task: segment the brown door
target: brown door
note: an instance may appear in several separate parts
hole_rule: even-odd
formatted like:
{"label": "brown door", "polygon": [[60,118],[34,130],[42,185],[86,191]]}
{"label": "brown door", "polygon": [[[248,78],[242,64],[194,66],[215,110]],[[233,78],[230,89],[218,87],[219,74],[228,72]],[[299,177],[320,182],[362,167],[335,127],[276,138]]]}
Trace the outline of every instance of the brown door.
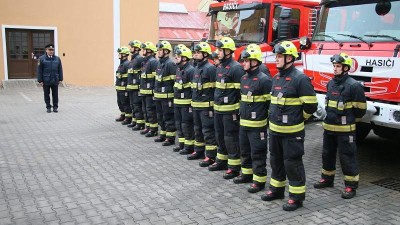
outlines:
{"label": "brown door", "polygon": [[40,56],[44,54],[44,47],[46,44],[53,43],[54,39],[54,35],[53,31],[43,30],[10,29],[6,29],[7,62],[8,68],[8,79],[31,79],[36,77],[36,72],[37,60]]}

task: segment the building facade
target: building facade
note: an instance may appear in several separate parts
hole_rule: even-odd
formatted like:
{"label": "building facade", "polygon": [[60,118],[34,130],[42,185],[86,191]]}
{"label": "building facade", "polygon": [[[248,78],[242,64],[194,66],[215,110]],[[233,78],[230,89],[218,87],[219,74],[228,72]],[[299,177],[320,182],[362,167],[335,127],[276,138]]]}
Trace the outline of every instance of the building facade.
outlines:
{"label": "building facade", "polygon": [[0,47],[0,81],[12,79],[36,79],[37,58],[44,53],[44,45],[54,42],[56,53],[62,60],[64,72],[64,81],[68,84],[84,86],[105,86],[112,85],[114,81],[114,72],[119,63],[116,52],[118,47],[128,44],[130,40],[135,39],[142,41],[151,41],[156,42],[158,38],[158,18],[159,4],[157,0],[90,0],[82,1],[78,0],[58,1],[44,0],[40,1],[20,0],[22,1],[0,0],[0,24],[1,28]]}

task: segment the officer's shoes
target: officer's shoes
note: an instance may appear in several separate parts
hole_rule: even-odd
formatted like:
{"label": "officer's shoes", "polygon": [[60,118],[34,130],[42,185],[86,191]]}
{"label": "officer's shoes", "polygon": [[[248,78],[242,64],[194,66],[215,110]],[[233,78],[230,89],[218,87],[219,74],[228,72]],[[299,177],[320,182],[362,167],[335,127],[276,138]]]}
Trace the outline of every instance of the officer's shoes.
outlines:
{"label": "officer's shoes", "polygon": [[157,136],[157,132],[155,131],[150,131],[146,133],[145,136],[146,137],[153,137]]}
{"label": "officer's shoes", "polygon": [[264,201],[272,201],[278,199],[284,199],[284,194],[283,190],[282,192],[273,192],[270,190],[268,190],[267,193],[262,195],[261,198]]}
{"label": "officer's shoes", "polygon": [[166,138],[161,136],[160,136],[155,139],[153,140],[156,142],[164,142]]}
{"label": "officer's shoes", "polygon": [[121,122],[125,120],[125,115],[120,115],[121,116],[115,119],[116,122]]}
{"label": "officer's shoes", "polygon": [[217,171],[226,170],[227,168],[227,163],[223,162],[216,162],[214,163],[208,167],[209,171]]}
{"label": "officer's shoes", "polygon": [[147,128],[141,131],[140,132],[141,135],[146,135],[149,131],[150,133],[150,129]]}
{"label": "officer's shoes", "polygon": [[180,145],[177,145],[179,146],[175,146],[173,149],[173,152],[180,152],[182,149]]}
{"label": "officer's shoes", "polygon": [[346,187],[344,191],[342,193],[341,197],[345,199],[350,199],[354,197],[355,197],[356,193],[356,190],[352,188],[348,187]]}
{"label": "officer's shoes", "polygon": [[53,112],[56,113],[58,113],[58,108],[53,108]]}
{"label": "officer's shoes", "polygon": [[163,141],[162,146],[170,146],[175,144],[175,140],[166,138],[164,142]]}
{"label": "officer's shoes", "polygon": [[256,193],[264,189],[265,187],[265,183],[264,185],[258,184],[253,183],[248,189],[248,192],[251,193]]}
{"label": "officer's shoes", "polygon": [[51,113],[51,109],[49,108],[47,108],[47,113]]}
{"label": "officer's shoes", "polygon": [[127,127],[132,128],[136,126],[136,122],[132,122],[132,123],[127,125]]}
{"label": "officer's shoes", "polygon": [[144,129],[144,125],[141,125],[137,124],[131,129],[134,131],[143,130]]}
{"label": "officer's shoes", "polygon": [[124,125],[126,125],[131,124],[132,120],[132,118],[128,117],[129,118],[125,118],[124,122],[123,120],[121,124]]}
{"label": "officer's shoes", "polygon": [[183,149],[179,151],[180,156],[181,155],[186,155],[194,153],[193,152],[193,150]]}
{"label": "officer's shoes", "polygon": [[193,152],[193,153],[187,156],[187,160],[191,160],[204,159],[205,155],[204,157],[204,152]]}
{"label": "officer's shoes", "polygon": [[290,199],[289,199],[287,203],[283,205],[283,210],[286,211],[293,211],[303,206],[303,205],[302,201],[297,201]]}
{"label": "officer's shoes", "polygon": [[247,176],[240,175],[240,176],[234,178],[233,181],[235,184],[250,183],[252,182],[252,176],[247,175]]}
{"label": "officer's shoes", "polygon": [[224,179],[232,179],[240,175],[241,174],[237,171],[234,171],[230,169],[229,168],[223,176]]}
{"label": "officer's shoes", "polygon": [[334,185],[333,181],[329,181],[325,179],[321,178],[318,182],[314,183],[314,188],[319,189],[325,188],[328,187],[333,187]]}
{"label": "officer's shoes", "polygon": [[200,162],[199,161],[199,166],[202,167],[207,167],[213,164],[214,162],[215,164],[215,159],[207,157],[205,159]]}

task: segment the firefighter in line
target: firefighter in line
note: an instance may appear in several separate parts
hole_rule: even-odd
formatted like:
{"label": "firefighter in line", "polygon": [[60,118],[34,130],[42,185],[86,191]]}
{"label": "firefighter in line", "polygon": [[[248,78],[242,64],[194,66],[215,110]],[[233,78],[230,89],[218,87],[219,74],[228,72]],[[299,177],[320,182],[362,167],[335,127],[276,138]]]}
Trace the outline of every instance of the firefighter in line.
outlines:
{"label": "firefighter in line", "polygon": [[139,95],[142,96],[142,108],[145,118],[145,129],[141,130],[139,134],[145,135],[145,137],[152,137],[156,136],[158,131],[158,127],[155,103],[153,97],[153,93],[154,83],[158,62],[155,57],[157,50],[156,46],[151,42],[142,43],[141,48],[143,49],[143,53],[144,59],[142,65],[140,81]]}
{"label": "firefighter in line", "polygon": [[207,167],[215,162],[215,160],[217,153],[217,147],[214,128],[214,114],[213,110],[216,72],[216,67],[209,62],[209,58],[212,53],[210,45],[205,42],[201,42],[193,47],[193,53],[194,62],[196,65],[192,82],[192,101],[191,105],[193,109],[194,128],[195,134],[195,145],[193,154],[187,156],[187,160],[205,159],[199,162],[200,167]]}
{"label": "firefighter in line", "polygon": [[223,176],[224,179],[231,179],[239,175],[241,166],[239,140],[239,121],[240,81],[244,73],[243,67],[238,62],[234,60],[232,56],[236,48],[233,39],[229,37],[223,37],[215,43],[218,50],[218,56],[221,63],[217,68],[216,87],[214,96],[215,126],[215,130],[218,147],[217,159],[215,163],[208,167],[210,171],[224,170],[229,168]]}
{"label": "firefighter in line", "polygon": [[120,112],[121,112],[120,117],[115,119],[115,121],[120,122],[124,125],[131,123],[132,119],[132,111],[129,102],[128,92],[126,90],[128,74],[129,62],[130,62],[128,59],[130,52],[129,48],[125,46],[121,46],[117,51],[119,55],[120,63],[116,72],[116,80],[115,84],[117,93],[117,101]]}
{"label": "firefighter in line", "polygon": [[302,206],[305,198],[306,186],[305,187],[306,177],[302,157],[304,154],[304,138],[305,134],[304,121],[310,117],[317,109],[317,99],[312,85],[309,78],[303,73],[295,68],[293,64],[298,55],[297,49],[293,43],[289,41],[284,41],[275,45],[273,51],[276,55],[276,65],[279,72],[272,80],[271,101],[269,111],[269,128],[270,132],[269,143],[271,170],[272,168],[269,191],[260,198],[265,201],[271,201],[277,199],[283,199],[287,177],[289,181],[289,199],[287,203],[283,205],[283,210],[288,211],[292,211]]}
{"label": "firefighter in line", "polygon": [[191,83],[193,76],[194,72],[194,68],[189,61],[192,59],[192,54],[191,50],[186,47],[182,47],[175,50],[176,58],[176,63],[178,67],[176,73],[176,77],[174,87],[174,109],[175,121],[179,143],[173,150],[176,152],[183,151],[184,148],[187,152],[192,152],[194,147],[194,134],[193,115],[193,111],[191,105],[191,100],[192,96],[191,91]]}
{"label": "firefighter in line", "polygon": [[322,164],[321,179],[314,184],[314,188],[319,189],[329,187],[333,187],[336,168],[336,155],[338,150],[341,165],[344,177],[345,189],[342,193],[341,197],[345,199],[352,199],[356,194],[356,189],[358,188],[359,176],[356,155],[357,150],[355,137],[356,125],[366,113],[366,99],[364,90],[361,84],[349,76],[348,72],[353,64],[352,59],[345,53],[340,53],[331,57],[331,61],[333,65],[334,78],[328,82],[325,106],[327,114],[324,120],[323,125],[324,130],[323,141]]}
{"label": "firefighter in line", "polygon": [[126,89],[128,93],[130,105],[132,110],[132,123],[127,126],[133,129],[138,124],[137,128],[144,127],[144,116],[142,110],[142,100],[140,95],[139,97],[139,89],[141,69],[143,58],[140,54],[141,48],[141,42],[137,40],[133,40],[129,42],[131,56],[131,60],[129,65],[127,85]]}
{"label": "firefighter in line", "polygon": [[271,96],[270,95],[272,81],[266,74],[262,73],[259,67],[262,63],[262,53],[259,45],[251,44],[242,52],[243,66],[246,73],[241,80],[240,124],[240,134],[239,138],[240,142],[241,161],[241,175],[232,179],[235,184],[246,183],[252,183],[247,192],[254,193],[259,192],[265,188],[266,181],[267,177],[266,162],[268,144],[267,137],[268,111]]}
{"label": "firefighter in line", "polygon": [[156,46],[158,51],[157,54],[159,60],[156,75],[154,89],[154,95],[157,115],[157,119],[161,129],[159,137],[155,138],[155,142],[163,142],[162,145],[167,146],[174,145],[175,141],[176,131],[174,117],[174,108],[173,104],[174,92],[174,85],[176,74],[177,67],[175,63],[169,58],[169,55],[172,50],[171,44],[167,41],[159,41]]}

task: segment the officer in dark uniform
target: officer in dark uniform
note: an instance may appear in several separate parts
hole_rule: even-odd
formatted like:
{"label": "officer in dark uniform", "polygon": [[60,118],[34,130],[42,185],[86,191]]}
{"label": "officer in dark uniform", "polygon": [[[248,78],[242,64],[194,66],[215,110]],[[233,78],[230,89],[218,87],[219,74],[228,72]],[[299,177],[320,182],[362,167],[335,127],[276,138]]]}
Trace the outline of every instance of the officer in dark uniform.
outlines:
{"label": "officer in dark uniform", "polygon": [[241,166],[241,175],[233,179],[234,183],[246,183],[253,182],[248,191],[251,193],[255,193],[264,189],[267,177],[266,163],[267,149],[267,136],[268,110],[270,103],[270,94],[272,81],[266,74],[262,73],[259,67],[262,63],[262,51],[257,45],[246,49],[242,52],[241,57],[244,60],[243,65],[244,69],[247,73],[241,80],[240,124],[240,147],[242,163]]}
{"label": "officer in dark uniform", "polygon": [[[259,66],[260,72],[264,73],[265,74],[270,78],[272,79],[272,77],[268,68],[265,64],[261,63]],[[256,49],[260,47],[256,44],[249,44],[246,48],[246,49],[250,49],[249,50],[253,48],[257,48]]]}
{"label": "officer in dark uniform", "polygon": [[336,158],[337,150],[339,150],[339,156],[344,176],[345,189],[342,193],[342,198],[347,199],[353,198],[356,194],[356,189],[358,188],[359,176],[356,155],[357,150],[355,137],[356,125],[366,113],[366,99],[364,90],[361,84],[349,76],[348,72],[353,64],[352,59],[345,53],[340,53],[331,57],[331,61],[333,65],[334,74],[334,78],[330,80],[327,86],[326,103],[325,107],[327,114],[323,123],[324,132],[322,160],[323,165],[322,168],[320,181],[314,184],[314,187],[318,189],[328,187],[333,187],[336,168]]}
{"label": "officer in dark uniform", "polygon": [[270,137],[269,142],[270,156],[270,160],[272,171],[269,190],[266,194],[262,196],[262,200],[269,201],[284,198],[284,194],[287,175],[289,182],[289,199],[287,203],[282,206],[285,211],[292,211],[302,206],[305,196],[306,187],[305,184],[306,179],[302,157],[304,153],[304,138],[305,134],[304,125],[304,121],[312,115],[317,109],[317,101],[316,96],[309,78],[300,71],[295,68],[293,64],[298,55],[297,49],[293,43],[289,41],[285,41],[275,45],[273,51],[276,55],[276,62],[279,73],[274,76],[272,83],[271,102],[269,110],[269,121]]}
{"label": "officer in dark uniform", "polygon": [[158,66],[156,72],[155,84],[154,89],[154,93],[157,115],[157,119],[161,129],[159,137],[155,139],[155,142],[163,142],[162,145],[167,146],[174,145],[175,141],[176,131],[174,117],[174,108],[173,104],[174,92],[174,85],[176,74],[177,67],[175,63],[169,58],[169,55],[172,50],[171,44],[167,41],[159,41],[156,46],[158,50],[157,54],[158,54],[159,61]]}
{"label": "officer in dark uniform", "polygon": [[178,66],[174,87],[174,106],[175,122],[177,130],[179,145],[173,151],[178,152],[184,149],[189,152],[192,152],[194,147],[194,134],[193,115],[193,111],[191,105],[192,94],[191,89],[191,82],[193,77],[194,69],[190,62],[192,58],[192,52],[186,47],[182,47],[175,50],[176,57],[176,62]]}
{"label": "officer in dark uniform", "polygon": [[[211,53],[211,48],[209,44],[205,42],[201,42],[194,46],[193,53],[194,62],[196,65],[192,82],[192,101],[194,124],[195,137],[194,152],[190,155],[186,156],[188,160],[205,159],[198,164],[202,167],[207,167],[215,162],[217,151],[214,126],[214,114],[213,109],[216,73],[216,69],[208,60]],[[191,152],[182,152],[187,154]]]}
{"label": "officer in dark uniform", "polygon": [[129,48],[124,46],[120,48],[118,48],[117,52],[119,53],[120,63],[120,64],[116,72],[116,83],[115,83],[117,94],[117,101],[119,109],[121,113],[120,117],[116,119],[117,123],[122,121],[124,125],[131,123],[132,119],[132,110],[130,106],[129,101],[128,93],[126,90],[128,75],[129,60],[128,59],[130,52]]}
{"label": "officer in dark uniform", "polygon": [[224,170],[228,167],[228,169],[223,176],[224,179],[232,179],[240,174],[241,161],[240,158],[239,133],[239,121],[240,81],[245,72],[240,64],[231,57],[235,49],[236,49],[234,41],[229,37],[224,37],[216,42],[216,46],[218,50],[219,59],[221,64],[217,67],[216,88],[214,96],[215,126],[216,137],[218,145],[218,150],[216,162],[212,165],[209,166],[209,171]]}
{"label": "officer in dark uniform", "polygon": [[153,97],[153,92],[154,84],[158,62],[155,57],[157,50],[156,46],[151,42],[144,42],[141,46],[144,52],[144,59],[142,65],[140,83],[140,88],[139,93],[142,98],[142,105],[143,111],[145,118],[145,129],[139,132],[143,135],[147,137],[152,137],[156,136],[158,131],[158,127],[156,109],[155,103]]}
{"label": "officer in dark uniform", "polygon": [[37,75],[37,79],[39,83],[43,88],[44,94],[44,98],[46,105],[47,113],[51,113],[51,109],[52,105],[50,103],[50,89],[52,93],[53,110],[56,114],[58,111],[58,86],[61,81],[63,81],[63,73],[62,64],[60,58],[54,54],[54,44],[49,44],[45,46],[46,52],[45,54],[38,58]]}
{"label": "officer in dark uniform", "polygon": [[135,130],[144,129],[145,124],[144,117],[142,110],[142,100],[140,95],[139,97],[139,90],[141,70],[142,65],[143,61],[143,57],[140,55],[141,47],[141,42],[137,40],[134,40],[129,42],[131,54],[131,60],[129,65],[128,74],[127,89],[129,97],[130,104],[132,111],[132,123],[127,126]]}

